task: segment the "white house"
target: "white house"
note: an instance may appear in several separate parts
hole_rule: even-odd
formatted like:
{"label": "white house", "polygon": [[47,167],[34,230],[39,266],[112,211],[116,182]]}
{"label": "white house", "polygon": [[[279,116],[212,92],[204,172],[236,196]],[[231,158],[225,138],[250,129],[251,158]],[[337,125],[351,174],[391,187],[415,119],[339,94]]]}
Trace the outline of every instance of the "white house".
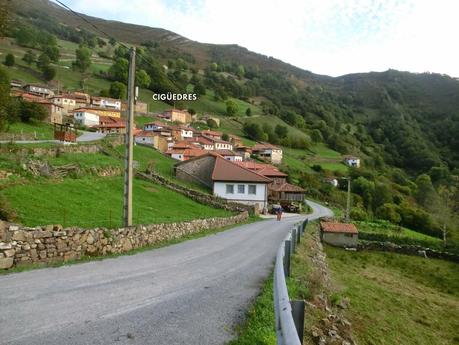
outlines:
{"label": "white house", "polygon": [[192,128],[181,127],[181,136],[182,140],[183,140],[187,138],[193,138],[193,132],[194,132]]}
{"label": "white house", "polygon": [[344,159],[344,163],[349,166],[359,168],[361,163],[360,160],[360,158],[353,156],[345,156]]}
{"label": "white house", "polygon": [[227,200],[239,203],[254,205],[260,210],[267,207],[268,199],[268,185],[273,181],[268,178],[225,159],[221,156],[213,152],[208,153],[176,164],[175,171],[177,178],[188,181],[203,184],[209,187],[213,190],[213,194]]}
{"label": "white house", "polygon": [[253,154],[254,154],[263,159],[267,160],[274,164],[282,164],[283,152],[281,148],[271,144],[267,143],[257,143],[252,149]]}
{"label": "white house", "polygon": [[90,112],[87,110],[81,109],[83,110],[76,111],[74,114],[74,118],[75,122],[88,127],[99,125],[99,115],[94,113]]}
{"label": "white house", "polygon": [[221,140],[213,140],[214,142],[214,149],[217,150],[233,150],[233,145],[229,142]]}
{"label": "white house", "polygon": [[112,109],[121,110],[122,104],[121,100],[117,99],[110,98],[104,97],[91,97],[91,105],[100,107],[104,108],[108,108]]}
{"label": "white house", "polygon": [[241,162],[243,161],[243,157],[239,154],[235,153],[234,151],[228,150],[217,150],[216,153],[220,154],[223,158],[227,160],[236,162],[240,161]]}
{"label": "white house", "polygon": [[164,124],[157,122],[152,122],[148,123],[145,123],[144,126],[144,130],[147,131],[154,131],[163,129],[165,126]]}

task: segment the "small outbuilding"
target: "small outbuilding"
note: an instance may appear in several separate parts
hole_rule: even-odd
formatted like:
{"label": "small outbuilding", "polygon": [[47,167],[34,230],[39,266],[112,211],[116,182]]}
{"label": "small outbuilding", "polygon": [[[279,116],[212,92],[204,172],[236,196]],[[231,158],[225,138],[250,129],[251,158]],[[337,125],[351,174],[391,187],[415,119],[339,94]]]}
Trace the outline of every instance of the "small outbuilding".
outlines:
{"label": "small outbuilding", "polygon": [[345,247],[356,247],[358,240],[358,230],[354,224],[348,223],[326,222],[320,222],[320,236],[322,241],[326,243],[334,246]]}

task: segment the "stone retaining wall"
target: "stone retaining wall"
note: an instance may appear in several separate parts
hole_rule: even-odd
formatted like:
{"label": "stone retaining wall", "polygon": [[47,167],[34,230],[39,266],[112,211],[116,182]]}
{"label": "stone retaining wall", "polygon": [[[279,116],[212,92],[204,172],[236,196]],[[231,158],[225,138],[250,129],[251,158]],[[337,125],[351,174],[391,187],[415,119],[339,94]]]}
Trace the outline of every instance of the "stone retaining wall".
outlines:
{"label": "stone retaining wall", "polygon": [[192,190],[173,182],[153,172],[143,173],[137,171],[136,176],[145,180],[159,184],[169,189],[179,193],[199,203],[213,207],[227,210],[233,212],[241,212],[246,211],[250,214],[258,214],[259,211],[257,206],[231,202],[213,195],[203,193],[198,191]]}
{"label": "stone retaining wall", "polygon": [[400,245],[389,242],[385,242],[367,241],[359,240],[357,250],[375,250],[391,252],[410,255],[423,256],[429,258],[436,258],[455,262],[459,263],[459,255],[453,253],[445,252],[419,246],[413,245]]}
{"label": "stone retaining wall", "polygon": [[89,144],[87,145],[57,145],[53,147],[24,147],[12,146],[8,145],[0,147],[0,153],[14,153],[20,156],[32,155],[36,157],[50,156],[53,157],[59,156],[59,154],[68,153],[97,153],[101,150],[99,146],[94,144]]}
{"label": "stone retaining wall", "polygon": [[248,212],[245,211],[235,216],[223,218],[198,219],[187,222],[164,224],[139,225],[126,228],[112,229],[103,228],[85,229],[74,227],[62,229],[60,225],[49,225],[41,227],[25,227],[17,225],[0,224],[0,269],[6,269],[24,264],[49,263],[79,259],[84,256],[99,256],[124,253],[136,248],[139,248],[196,233],[206,230],[219,228],[240,223],[248,219]]}

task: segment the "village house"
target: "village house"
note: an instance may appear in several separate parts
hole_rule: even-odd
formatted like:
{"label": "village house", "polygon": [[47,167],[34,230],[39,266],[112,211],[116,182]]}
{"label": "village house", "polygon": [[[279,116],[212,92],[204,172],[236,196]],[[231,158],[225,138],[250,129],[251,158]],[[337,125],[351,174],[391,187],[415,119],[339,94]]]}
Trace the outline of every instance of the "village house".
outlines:
{"label": "village house", "polygon": [[333,177],[328,177],[324,179],[324,182],[330,184],[334,187],[338,187],[339,183],[337,178]]}
{"label": "village house", "polygon": [[360,166],[360,158],[353,156],[344,156],[343,160],[345,164],[349,166],[350,167],[354,167],[359,168]]}
{"label": "village house", "polygon": [[216,150],[215,152],[223,157],[224,159],[235,162],[242,162],[242,156],[238,154],[231,150]]}
{"label": "village house", "polygon": [[82,108],[75,110],[73,115],[74,117],[74,122],[76,123],[87,127],[98,126],[100,122],[99,121],[99,114],[98,114],[90,109]]}
{"label": "village house", "polygon": [[238,147],[243,145],[242,140],[241,138],[235,135],[231,134],[229,134],[229,141],[233,146],[234,147]]}
{"label": "village house", "polygon": [[91,106],[120,110],[121,112],[121,101],[122,100],[105,97],[99,97],[93,96],[95,97],[91,97]]}
{"label": "village house", "polygon": [[204,136],[204,137],[216,140],[221,140],[222,138],[223,133],[218,131],[204,130],[199,133],[200,136]]}
{"label": "village house", "polygon": [[274,164],[280,164],[282,163],[283,153],[281,148],[271,144],[262,142],[263,143],[258,143],[253,147],[252,148],[252,153],[261,159],[268,161]]}
{"label": "village house", "polygon": [[184,110],[175,109],[171,109],[163,112],[164,118],[167,120],[172,122],[176,122],[186,124],[191,123],[192,119],[191,115],[188,111]]}
{"label": "village house", "polygon": [[33,95],[35,95],[43,97],[50,97],[54,96],[54,92],[47,86],[38,84],[27,84],[22,88]]}
{"label": "village house", "polygon": [[162,129],[168,127],[168,126],[162,123],[158,122],[148,122],[150,123],[145,123],[143,129],[146,131],[153,131]]}
{"label": "village house", "polygon": [[11,89],[21,89],[23,86],[23,82],[20,80],[15,79],[11,79],[10,84]]}
{"label": "village house", "polygon": [[222,140],[209,138],[205,136],[204,138],[206,138],[213,142],[214,148],[214,150],[233,150],[233,145],[229,142]]}
{"label": "village house", "polygon": [[334,246],[345,247],[356,247],[358,240],[358,230],[354,224],[347,223],[325,222],[320,222],[320,237],[322,241],[329,244]]}
{"label": "village house", "polygon": [[250,159],[252,153],[252,149],[250,147],[246,146],[239,145],[241,146],[236,146],[234,149],[234,151],[243,157],[243,160],[247,160]]}
{"label": "village house", "polygon": [[175,164],[175,174],[177,178],[195,183],[199,183],[212,189],[213,194],[227,200],[244,204],[255,205],[258,210],[267,209],[268,197],[268,191],[267,187],[271,180],[257,173],[244,168],[230,161],[226,160],[221,156],[213,152],[210,152],[205,154],[183,162]]}
{"label": "village house", "polygon": [[141,131],[137,133],[136,133],[134,137],[136,143],[140,144],[149,145],[153,146],[156,149],[161,152],[166,152],[168,149],[168,139],[170,139],[152,131]]}
{"label": "village house", "polygon": [[187,127],[181,126],[177,128],[180,129],[180,135],[181,139],[179,140],[184,140],[187,138],[193,138],[193,133],[196,131],[191,127]]}
{"label": "village house", "polygon": [[236,162],[238,165],[255,172],[272,180],[272,183],[268,187],[268,198],[270,202],[283,205],[288,205],[294,202],[300,205],[304,202],[305,196],[305,190],[298,186],[290,184],[287,181],[288,175],[280,171],[275,167],[271,165],[250,161],[246,161],[242,162]]}
{"label": "village house", "polygon": [[51,97],[50,99],[54,104],[62,107],[65,114],[67,114],[71,111],[77,108],[76,101],[76,100],[72,95],[64,94],[63,95],[59,95]]}
{"label": "village house", "polygon": [[90,105],[90,101],[91,97],[89,94],[82,92],[74,92],[68,94],[73,97],[75,100],[75,102],[76,108],[85,107]]}
{"label": "village house", "polygon": [[125,134],[126,132],[126,123],[123,121],[116,121],[118,122],[111,123],[107,123],[100,125],[92,126],[96,128],[98,133],[109,134]]}
{"label": "village house", "polygon": [[121,118],[121,112],[117,110],[97,107],[81,107],[74,110],[74,113],[84,111],[99,115],[100,116],[107,116],[115,118]]}
{"label": "village house", "polygon": [[198,136],[200,137],[187,138],[186,140],[189,142],[194,144],[207,151],[213,151],[215,148],[213,141],[204,137]]}

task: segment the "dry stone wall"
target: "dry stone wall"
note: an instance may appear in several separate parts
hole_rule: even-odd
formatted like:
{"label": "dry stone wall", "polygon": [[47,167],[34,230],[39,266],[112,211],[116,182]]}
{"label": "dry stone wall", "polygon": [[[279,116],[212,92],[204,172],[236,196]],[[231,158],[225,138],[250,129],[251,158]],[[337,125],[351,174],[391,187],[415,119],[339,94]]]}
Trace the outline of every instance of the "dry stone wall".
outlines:
{"label": "dry stone wall", "polygon": [[72,227],[63,229],[60,225],[49,225],[41,227],[26,227],[4,223],[0,223],[0,269],[5,269],[26,264],[51,263],[79,259],[84,256],[100,256],[124,253],[134,249],[143,247],[207,230],[219,228],[240,223],[247,220],[249,216],[246,211],[234,216],[194,220],[187,222],[164,224],[139,225],[125,228],[111,229],[104,228],[86,229]]}

